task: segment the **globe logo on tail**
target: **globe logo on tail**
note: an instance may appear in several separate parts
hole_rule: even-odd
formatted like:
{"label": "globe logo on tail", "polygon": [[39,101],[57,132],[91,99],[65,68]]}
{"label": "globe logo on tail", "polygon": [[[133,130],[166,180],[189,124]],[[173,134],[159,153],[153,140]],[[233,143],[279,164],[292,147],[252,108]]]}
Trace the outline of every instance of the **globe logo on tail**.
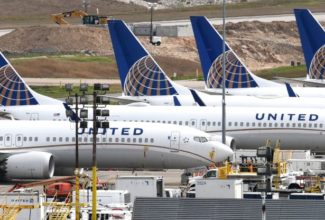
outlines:
{"label": "globe logo on tail", "polygon": [[315,54],[311,62],[309,70],[309,77],[312,79],[324,79],[325,65],[325,45],[322,46],[322,47],[318,49],[318,50]]}
{"label": "globe logo on tail", "polygon": [[0,69],[0,104],[4,106],[9,106],[30,105],[34,105],[38,104],[38,103],[31,93],[29,92],[24,83],[11,66],[7,64],[7,65],[2,66]]}
{"label": "globe logo on tail", "polygon": [[148,96],[169,95],[178,95],[175,89],[170,82],[163,71],[159,67],[150,56],[144,56],[132,65],[125,80],[124,89],[125,95],[134,96]]}
{"label": "globe logo on tail", "polygon": [[[249,88],[258,86],[254,79],[252,78],[250,74],[231,50],[227,50],[225,54],[225,75],[226,79],[225,80],[226,88]],[[208,73],[207,84],[207,88],[222,88],[222,77],[223,73],[222,69],[223,55],[221,54],[215,59],[210,68]]]}

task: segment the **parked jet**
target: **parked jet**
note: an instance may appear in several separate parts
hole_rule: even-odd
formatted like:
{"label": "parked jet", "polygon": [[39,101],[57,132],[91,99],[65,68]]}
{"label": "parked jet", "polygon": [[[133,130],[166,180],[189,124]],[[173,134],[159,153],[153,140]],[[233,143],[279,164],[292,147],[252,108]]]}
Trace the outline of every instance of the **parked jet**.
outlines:
{"label": "parked jet", "polygon": [[[260,146],[265,143],[266,139],[281,139],[283,148],[302,148],[317,150],[322,150],[323,126],[322,114],[321,110],[323,107],[319,104],[319,108],[303,108],[302,105],[307,103],[301,102],[298,109],[296,106],[288,108],[280,107],[261,107],[248,103],[252,107],[239,107],[227,106],[227,146],[234,146],[234,142],[240,148],[255,148]],[[221,122],[221,110],[217,107],[208,107],[200,108],[195,106],[189,107],[175,107],[169,106],[163,107],[143,106],[145,107],[129,106],[107,106],[111,113],[111,120],[145,122],[182,125],[194,127],[211,133],[217,135],[213,140],[220,140]],[[26,105],[26,96],[20,95],[28,92],[32,94],[29,88],[20,85],[15,87],[6,86],[0,94],[4,94],[1,99],[1,103],[14,105],[16,106],[2,107],[2,114],[10,113],[14,118],[21,119],[44,120],[66,120],[64,103],[54,104],[58,101],[49,102],[45,105],[40,104]],[[2,78],[2,84],[8,85],[7,81],[13,82],[17,82],[18,85],[24,83],[14,70],[15,73],[8,79],[6,75]],[[42,103],[33,95],[29,100],[35,99],[38,103]],[[7,94],[11,94],[10,99],[9,103]],[[89,115],[92,116],[92,110],[89,110]],[[317,103],[324,103],[318,99]],[[18,88],[24,88],[23,92]],[[293,102],[296,98],[292,98]]]}
{"label": "parked jet", "polygon": [[[221,93],[222,83],[222,44],[223,40],[222,37],[208,20],[206,17],[200,16],[192,16],[191,19],[192,26],[198,50],[207,91],[215,93]],[[241,95],[262,96],[278,97],[281,96],[288,96],[287,88],[285,85],[263,79],[253,74],[243,63],[226,42],[226,51],[225,55],[226,63],[226,93],[229,94]],[[325,97],[325,88],[311,88],[293,87],[293,91],[300,97]]]}
{"label": "parked jet", "polygon": [[[155,127],[151,123],[111,122],[110,128],[104,129],[99,129],[97,137],[97,164],[98,168],[127,168],[182,169],[191,167],[206,166],[212,163],[223,161],[232,155],[232,150],[227,146],[212,140],[210,135],[196,129],[183,126],[163,124]],[[0,170],[1,176],[10,179],[26,179],[51,178],[56,168],[75,168],[75,128],[74,123],[69,122],[27,121],[2,120],[0,130]],[[79,161],[81,167],[88,168],[92,167],[92,146],[93,128],[83,129],[79,129]]]}

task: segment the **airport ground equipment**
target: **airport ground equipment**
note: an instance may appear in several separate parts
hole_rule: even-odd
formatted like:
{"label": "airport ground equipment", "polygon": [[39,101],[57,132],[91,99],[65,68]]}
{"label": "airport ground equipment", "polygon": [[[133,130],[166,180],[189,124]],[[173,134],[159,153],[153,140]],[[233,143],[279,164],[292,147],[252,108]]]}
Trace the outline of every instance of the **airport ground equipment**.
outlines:
{"label": "airport ground equipment", "polygon": [[239,179],[223,179],[212,178],[208,179],[200,179],[195,181],[196,183],[195,190],[196,192],[195,197],[198,198],[234,198],[238,199],[243,198],[243,180]]}
{"label": "airport ground equipment", "polygon": [[87,25],[105,25],[107,22],[108,17],[107,16],[95,15],[90,15],[87,13],[81,10],[71,10],[73,11],[64,12],[56,14],[52,14],[51,17],[54,22],[59,25],[69,25],[69,22],[64,19],[68,18],[75,17],[80,17],[82,20],[82,24]]}
{"label": "airport ground equipment", "polygon": [[[28,210],[40,208],[40,204],[41,204],[44,198],[37,192],[35,192],[27,190],[17,190],[19,191],[7,193],[9,192],[0,194],[0,208],[1,210],[0,219],[5,220],[13,220],[17,218],[17,217],[23,209],[30,209]],[[41,213],[39,217],[41,218]]]}
{"label": "airport ground equipment", "polygon": [[164,184],[163,179],[162,177],[152,176],[121,176],[116,179],[116,190],[127,190],[130,192],[131,196],[131,202],[133,203],[136,197],[163,197],[164,191]]}

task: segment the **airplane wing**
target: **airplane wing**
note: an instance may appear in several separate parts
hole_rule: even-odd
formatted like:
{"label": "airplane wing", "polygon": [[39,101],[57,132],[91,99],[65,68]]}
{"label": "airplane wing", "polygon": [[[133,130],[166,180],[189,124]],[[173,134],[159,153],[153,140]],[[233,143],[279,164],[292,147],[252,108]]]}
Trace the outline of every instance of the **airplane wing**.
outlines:
{"label": "airplane wing", "polygon": [[143,100],[139,100],[133,99],[129,97],[122,97],[106,96],[112,101],[113,101],[117,102],[121,104],[128,104],[140,102],[146,102]]}
{"label": "airplane wing", "polygon": [[304,86],[313,87],[325,87],[325,81],[317,80],[318,81],[314,80],[307,80],[304,78],[292,78],[278,77],[274,77],[272,78],[285,82],[289,82],[287,81],[293,82],[300,83],[304,85]]}

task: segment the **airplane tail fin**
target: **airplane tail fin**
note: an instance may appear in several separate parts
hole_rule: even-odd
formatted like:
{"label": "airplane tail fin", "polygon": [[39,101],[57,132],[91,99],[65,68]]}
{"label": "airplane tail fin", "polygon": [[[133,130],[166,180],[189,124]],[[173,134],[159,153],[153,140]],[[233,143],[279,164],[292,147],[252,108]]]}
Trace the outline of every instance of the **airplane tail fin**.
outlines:
{"label": "airplane tail fin", "polygon": [[[207,88],[222,88],[222,66],[223,38],[216,30],[206,17],[200,16],[192,16],[190,17],[198,51],[205,80]],[[226,42],[225,48],[226,64],[226,88],[243,88],[256,87],[258,86],[254,79],[251,77],[250,72],[244,65],[238,57],[229,46]]]}
{"label": "airplane tail fin", "polygon": [[[222,88],[222,76],[223,44],[223,38],[208,20],[205,16],[191,16],[190,18],[199,55],[202,69],[207,88]],[[274,83],[256,76],[250,72],[250,71],[244,64],[237,55],[230,47],[227,43],[225,43],[226,77],[226,88],[246,88],[270,86],[275,86]]]}
{"label": "airplane tail fin", "polygon": [[323,28],[320,23],[319,23],[308,9],[294,9],[295,16],[298,29],[302,46],[306,64],[308,71],[308,77],[311,79],[324,79],[325,67],[325,32]]}
{"label": "airplane tail fin", "polygon": [[62,103],[57,100],[39,94],[32,90],[25,82],[1,52],[0,53],[0,105],[5,106],[19,106],[30,105],[47,104]]}
{"label": "airplane tail fin", "polygon": [[142,46],[140,42],[127,26],[126,23],[120,20],[112,20],[108,22],[108,27],[112,42],[114,52],[116,60],[121,81],[121,84],[124,94],[130,96],[146,96],[169,95],[178,95],[176,89],[171,81],[165,73],[151,56],[147,50]]}

